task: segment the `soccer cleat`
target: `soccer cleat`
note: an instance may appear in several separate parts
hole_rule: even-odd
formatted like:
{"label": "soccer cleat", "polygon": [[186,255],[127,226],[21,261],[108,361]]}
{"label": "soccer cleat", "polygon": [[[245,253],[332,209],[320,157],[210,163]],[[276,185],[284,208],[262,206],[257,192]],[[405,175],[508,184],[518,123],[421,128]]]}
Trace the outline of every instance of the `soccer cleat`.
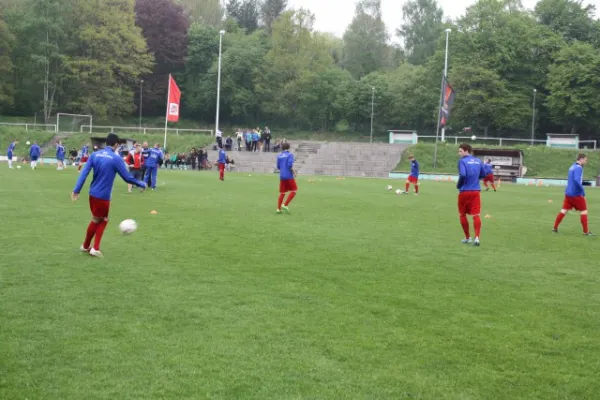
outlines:
{"label": "soccer cleat", "polygon": [[89,252],[90,255],[95,257],[102,258],[103,258],[103,254],[98,250],[91,248]]}
{"label": "soccer cleat", "polygon": [[89,253],[90,251],[89,247],[87,250],[83,245],[81,245],[79,250],[81,251],[79,252]]}
{"label": "soccer cleat", "polygon": [[277,209],[276,212],[277,214],[281,214],[282,213],[281,209]]}
{"label": "soccer cleat", "polygon": [[472,239],[470,238],[466,238],[462,240],[461,243],[465,244],[469,244],[472,243]]}
{"label": "soccer cleat", "polygon": [[415,196],[418,196],[420,194],[416,193],[415,192]]}
{"label": "soccer cleat", "polygon": [[596,236],[595,234],[590,231],[586,233],[584,233],[584,236]]}
{"label": "soccer cleat", "polygon": [[480,246],[480,242],[479,238],[475,238],[474,242],[473,243],[474,246],[478,247]]}
{"label": "soccer cleat", "polygon": [[486,192],[489,191],[489,188],[486,188],[485,190]]}
{"label": "soccer cleat", "polygon": [[558,230],[555,228],[553,228],[552,231],[554,233],[558,233]]}
{"label": "soccer cleat", "polygon": [[281,211],[282,209],[285,213],[290,214],[290,211],[288,207],[284,205],[284,206],[281,207]]}

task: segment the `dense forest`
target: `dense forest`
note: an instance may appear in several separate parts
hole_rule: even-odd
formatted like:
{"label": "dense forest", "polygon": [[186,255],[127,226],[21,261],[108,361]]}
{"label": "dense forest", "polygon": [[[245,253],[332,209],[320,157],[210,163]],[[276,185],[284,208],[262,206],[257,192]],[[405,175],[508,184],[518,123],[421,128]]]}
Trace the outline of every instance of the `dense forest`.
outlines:
{"label": "dense forest", "polygon": [[265,125],[327,131],[362,131],[369,130],[373,89],[375,129],[414,129],[431,135],[435,130],[445,52],[445,29],[450,27],[448,80],[457,93],[448,125],[454,133],[468,127],[482,136],[527,136],[531,132],[534,90],[536,95],[536,134],[542,138],[546,132],[575,132],[587,138],[597,138],[600,121],[600,21],[594,16],[594,8],[573,0],[540,0],[532,11],[524,9],[518,0],[480,0],[454,21],[447,18],[435,0],[407,0],[403,7],[403,24],[390,32],[382,21],[381,0],[358,0],[354,17],[342,38],[314,30],[315,16],[307,9],[289,9],[286,0],[228,0],[223,8],[219,0],[0,0],[0,114],[20,116],[44,115],[47,119],[59,112],[93,114],[97,120],[116,120],[137,116],[141,87],[144,116],[164,116],[169,72],[174,75],[182,91],[182,117],[209,124],[215,120],[219,31],[226,30],[223,39],[220,121],[237,126]]}

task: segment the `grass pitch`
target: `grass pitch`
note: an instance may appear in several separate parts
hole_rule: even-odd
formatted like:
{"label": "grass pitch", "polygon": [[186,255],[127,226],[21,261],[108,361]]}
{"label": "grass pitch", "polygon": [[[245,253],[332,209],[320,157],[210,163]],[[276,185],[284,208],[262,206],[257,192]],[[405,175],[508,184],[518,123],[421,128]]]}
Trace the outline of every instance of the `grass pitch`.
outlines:
{"label": "grass pitch", "polygon": [[[292,215],[275,215],[278,176],[230,174],[220,183],[216,173],[160,171],[157,192],[125,194],[126,184],[116,179],[111,219],[101,246],[106,258],[97,260],[78,252],[88,222],[87,187],[76,205],[68,199],[78,174],[72,168],[61,172],[50,168],[11,170],[0,164],[0,399],[549,399],[593,399],[600,393],[600,310],[598,238],[582,237],[578,216],[568,215],[557,236],[549,231],[562,200],[562,189],[503,185],[498,193],[483,193],[482,248],[462,245],[456,207],[456,190],[452,184],[424,182],[420,196],[398,196],[386,190],[388,183],[400,188],[404,181],[300,177],[298,195],[291,205]],[[590,228],[600,232],[599,192],[589,188]],[[136,218],[140,230],[130,237],[121,236],[116,226],[124,218]]]}

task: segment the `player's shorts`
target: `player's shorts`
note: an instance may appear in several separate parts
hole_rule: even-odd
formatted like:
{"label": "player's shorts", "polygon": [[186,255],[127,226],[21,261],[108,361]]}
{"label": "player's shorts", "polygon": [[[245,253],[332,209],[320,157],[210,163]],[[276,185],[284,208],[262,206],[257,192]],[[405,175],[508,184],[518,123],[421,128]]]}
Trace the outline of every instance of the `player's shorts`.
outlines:
{"label": "player's shorts", "polygon": [[476,215],[480,214],[481,207],[480,198],[480,191],[465,191],[459,193],[458,200],[458,208],[461,215],[467,214],[472,215]]}
{"label": "player's shorts", "polygon": [[12,153],[8,153],[7,155],[7,159],[10,160],[12,160],[13,156],[13,155]]}
{"label": "player's shorts", "polygon": [[577,211],[586,211],[587,207],[586,200],[584,196],[565,196],[562,208],[566,210],[570,210],[574,209]]}
{"label": "player's shorts", "polygon": [[132,176],[136,179],[141,181],[143,178],[143,171],[140,169],[138,169],[132,168],[131,171]]}
{"label": "player's shorts", "polygon": [[409,183],[414,184],[418,184],[418,177],[412,176],[409,175],[407,180],[408,180]]}
{"label": "player's shorts", "polygon": [[493,184],[494,180],[494,176],[493,174],[489,174],[487,175],[483,178],[483,182],[492,182]]}
{"label": "player's shorts", "polygon": [[108,218],[110,206],[110,201],[101,199],[89,195],[89,200],[90,208],[92,215],[97,218]]}
{"label": "player's shorts", "polygon": [[57,157],[57,161],[64,162],[64,156],[60,157]]}
{"label": "player's shorts", "polygon": [[38,156],[31,156],[31,161],[37,161],[38,160]]}
{"label": "player's shorts", "polygon": [[297,183],[296,185],[295,179],[287,179],[285,180],[280,180],[280,190],[279,188],[280,193],[286,193],[292,191],[297,191]]}
{"label": "player's shorts", "polygon": [[84,156],[82,157],[81,158],[80,163],[84,163],[88,161],[89,157],[90,156]]}
{"label": "player's shorts", "polygon": [[219,171],[222,172],[225,170],[225,164],[221,163],[219,163],[218,166]]}

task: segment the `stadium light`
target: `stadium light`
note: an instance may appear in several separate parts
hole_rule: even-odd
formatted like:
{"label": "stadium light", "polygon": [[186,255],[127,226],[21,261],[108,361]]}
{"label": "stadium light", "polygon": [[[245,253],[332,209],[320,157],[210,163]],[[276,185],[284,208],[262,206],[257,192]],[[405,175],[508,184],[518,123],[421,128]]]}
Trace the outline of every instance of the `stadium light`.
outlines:
{"label": "stadium light", "polygon": [[534,87],[533,92],[533,97],[532,114],[532,118],[531,137],[531,145],[535,144],[534,143],[535,129],[535,115],[536,97],[536,93],[537,91]]}
{"label": "stadium light", "polygon": [[374,109],[374,101],[375,87],[372,87],[372,101],[371,120],[370,139],[370,143],[374,142],[373,141],[373,127]]}
{"label": "stadium light", "polygon": [[139,113],[139,129],[141,132],[142,128],[142,117],[143,97],[143,85],[144,81],[142,78],[140,81],[140,86]]}
{"label": "stadium light", "polygon": [[219,122],[220,100],[220,95],[221,75],[222,43],[223,35],[225,34],[225,30],[222,30],[218,33],[220,34],[219,39],[219,49],[218,68],[218,72],[217,93],[216,114],[215,135],[219,129]]}

